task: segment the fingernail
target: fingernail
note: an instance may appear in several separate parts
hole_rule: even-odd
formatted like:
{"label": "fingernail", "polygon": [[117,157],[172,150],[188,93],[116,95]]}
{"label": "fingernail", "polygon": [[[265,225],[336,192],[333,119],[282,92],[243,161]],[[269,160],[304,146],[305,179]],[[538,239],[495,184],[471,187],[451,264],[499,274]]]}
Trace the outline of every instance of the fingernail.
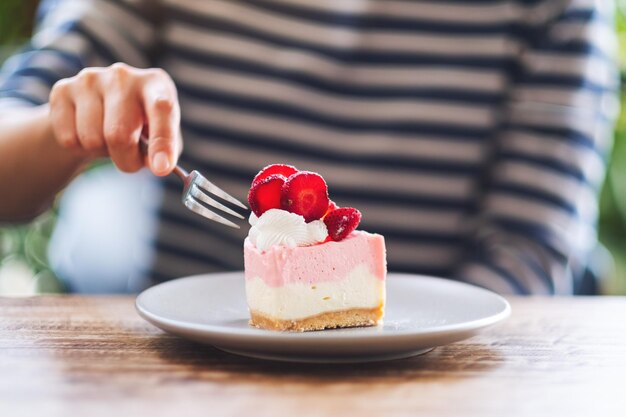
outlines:
{"label": "fingernail", "polygon": [[170,166],[170,162],[168,156],[165,152],[158,152],[153,158],[152,162],[153,168],[156,171],[160,173],[162,172],[166,172],[169,168]]}

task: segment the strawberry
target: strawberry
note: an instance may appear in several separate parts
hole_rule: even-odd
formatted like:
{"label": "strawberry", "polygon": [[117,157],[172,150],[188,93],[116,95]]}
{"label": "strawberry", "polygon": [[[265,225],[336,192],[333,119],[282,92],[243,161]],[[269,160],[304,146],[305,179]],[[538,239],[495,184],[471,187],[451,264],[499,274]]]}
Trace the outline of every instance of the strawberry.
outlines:
{"label": "strawberry", "polygon": [[285,183],[282,189],[282,208],[293,213],[298,214],[303,216],[306,222],[310,222],[321,218],[326,213],[329,203],[327,184],[319,174],[307,171],[300,171],[290,176]]}
{"label": "strawberry", "polygon": [[258,218],[266,211],[273,208],[281,208],[281,190],[286,181],[285,176],[278,174],[272,174],[253,184],[248,194],[248,201],[251,209]]}
{"label": "strawberry", "polygon": [[296,168],[290,165],[278,164],[273,164],[267,166],[260,171],[254,178],[252,182],[252,188],[257,183],[271,175],[278,174],[283,176],[287,178],[293,174],[299,172]]}
{"label": "strawberry", "polygon": [[330,238],[335,241],[341,241],[354,231],[360,222],[361,218],[361,214],[359,210],[349,207],[345,208],[338,208],[332,211],[325,216],[324,221]]}
{"label": "strawberry", "polygon": [[338,208],[339,208],[333,200],[329,200],[329,205],[327,210],[324,216],[324,217],[330,213],[332,211]]}

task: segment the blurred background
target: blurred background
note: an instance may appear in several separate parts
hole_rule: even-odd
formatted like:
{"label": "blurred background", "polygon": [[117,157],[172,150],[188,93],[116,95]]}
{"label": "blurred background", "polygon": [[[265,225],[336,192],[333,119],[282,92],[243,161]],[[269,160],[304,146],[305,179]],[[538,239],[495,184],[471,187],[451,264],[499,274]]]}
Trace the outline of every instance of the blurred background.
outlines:
{"label": "blurred background", "polygon": [[[600,271],[605,278],[602,288],[603,294],[626,294],[626,97],[626,0],[617,0],[617,9],[615,25],[620,41],[619,60],[622,84],[621,93],[621,114],[614,133],[615,141],[601,198],[599,229],[600,240],[604,248],[600,250],[600,258],[606,260]],[[0,227],[0,295],[27,295],[39,293],[56,293],[63,292],[64,288],[49,268],[46,253],[49,239],[55,223],[56,213],[54,208],[28,225]],[[17,49],[27,41],[32,31],[33,19],[39,0],[0,0],[0,64]]]}

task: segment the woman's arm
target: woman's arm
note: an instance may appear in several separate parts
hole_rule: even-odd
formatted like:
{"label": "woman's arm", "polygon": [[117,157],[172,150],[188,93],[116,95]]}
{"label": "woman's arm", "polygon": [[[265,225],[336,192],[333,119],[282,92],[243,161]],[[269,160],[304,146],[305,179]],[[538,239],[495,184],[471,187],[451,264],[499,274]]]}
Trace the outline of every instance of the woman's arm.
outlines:
{"label": "woman's arm", "polygon": [[55,141],[49,119],[49,109],[47,105],[17,109],[11,111],[3,111],[0,115],[0,153],[1,157],[0,170],[0,221],[27,221],[48,208],[57,192],[67,184],[74,175],[78,173],[87,160],[84,153],[77,151],[69,151],[61,146]]}
{"label": "woman's arm", "polygon": [[[175,86],[169,76],[160,69],[136,69],[120,63],[106,68],[87,68],[74,77],[61,80],[55,84],[50,95],[50,105],[5,112],[0,117],[0,153],[4,162],[0,167],[0,220],[15,221],[28,219],[45,209],[56,193],[88,162],[99,156],[109,156],[118,168],[125,172],[134,172],[147,165],[155,175],[167,175],[172,171],[182,147],[179,129],[180,113]],[[143,130],[149,139],[148,155],[141,155],[138,144]]]}
{"label": "woman's arm", "polygon": [[[177,133],[169,136],[177,138],[171,145],[180,148],[176,118],[157,119],[149,126],[150,113],[129,121],[128,115],[150,106],[149,101],[157,98],[147,96],[148,83],[161,102],[160,106],[169,105],[173,111],[177,111],[176,95],[169,77],[158,70],[138,70],[149,65],[150,56],[158,42],[158,15],[161,7],[151,2],[122,0],[115,2],[99,0],[77,7],[76,1],[48,1],[43,0],[41,17],[32,40],[21,52],[8,60],[0,72],[0,221],[25,221],[47,208],[57,192],[93,158],[110,154],[114,162],[124,171],[138,170],[143,164],[136,147],[127,142],[139,140],[137,130],[148,126],[151,133],[163,133],[162,121]],[[165,151],[172,153],[171,164],[176,160],[177,149],[169,150],[166,137]],[[134,67],[120,65],[108,67],[116,61],[123,61]],[[83,70],[87,67],[103,67],[98,69]]]}

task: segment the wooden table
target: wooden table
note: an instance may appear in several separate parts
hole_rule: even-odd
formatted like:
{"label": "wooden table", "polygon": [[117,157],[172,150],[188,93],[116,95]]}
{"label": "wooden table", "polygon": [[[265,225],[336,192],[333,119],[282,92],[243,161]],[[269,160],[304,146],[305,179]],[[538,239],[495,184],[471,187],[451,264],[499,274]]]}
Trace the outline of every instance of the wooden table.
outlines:
{"label": "wooden table", "polygon": [[626,416],[626,298],[511,298],[514,314],[506,322],[466,341],[438,348],[423,356],[388,362],[353,365],[311,365],[262,361],[236,356],[167,335],[144,321],[136,314],[130,297],[61,296],[16,299],[0,298],[0,416],[25,416],[204,416],[278,417],[283,416],[377,416],[381,415],[418,416]]}

